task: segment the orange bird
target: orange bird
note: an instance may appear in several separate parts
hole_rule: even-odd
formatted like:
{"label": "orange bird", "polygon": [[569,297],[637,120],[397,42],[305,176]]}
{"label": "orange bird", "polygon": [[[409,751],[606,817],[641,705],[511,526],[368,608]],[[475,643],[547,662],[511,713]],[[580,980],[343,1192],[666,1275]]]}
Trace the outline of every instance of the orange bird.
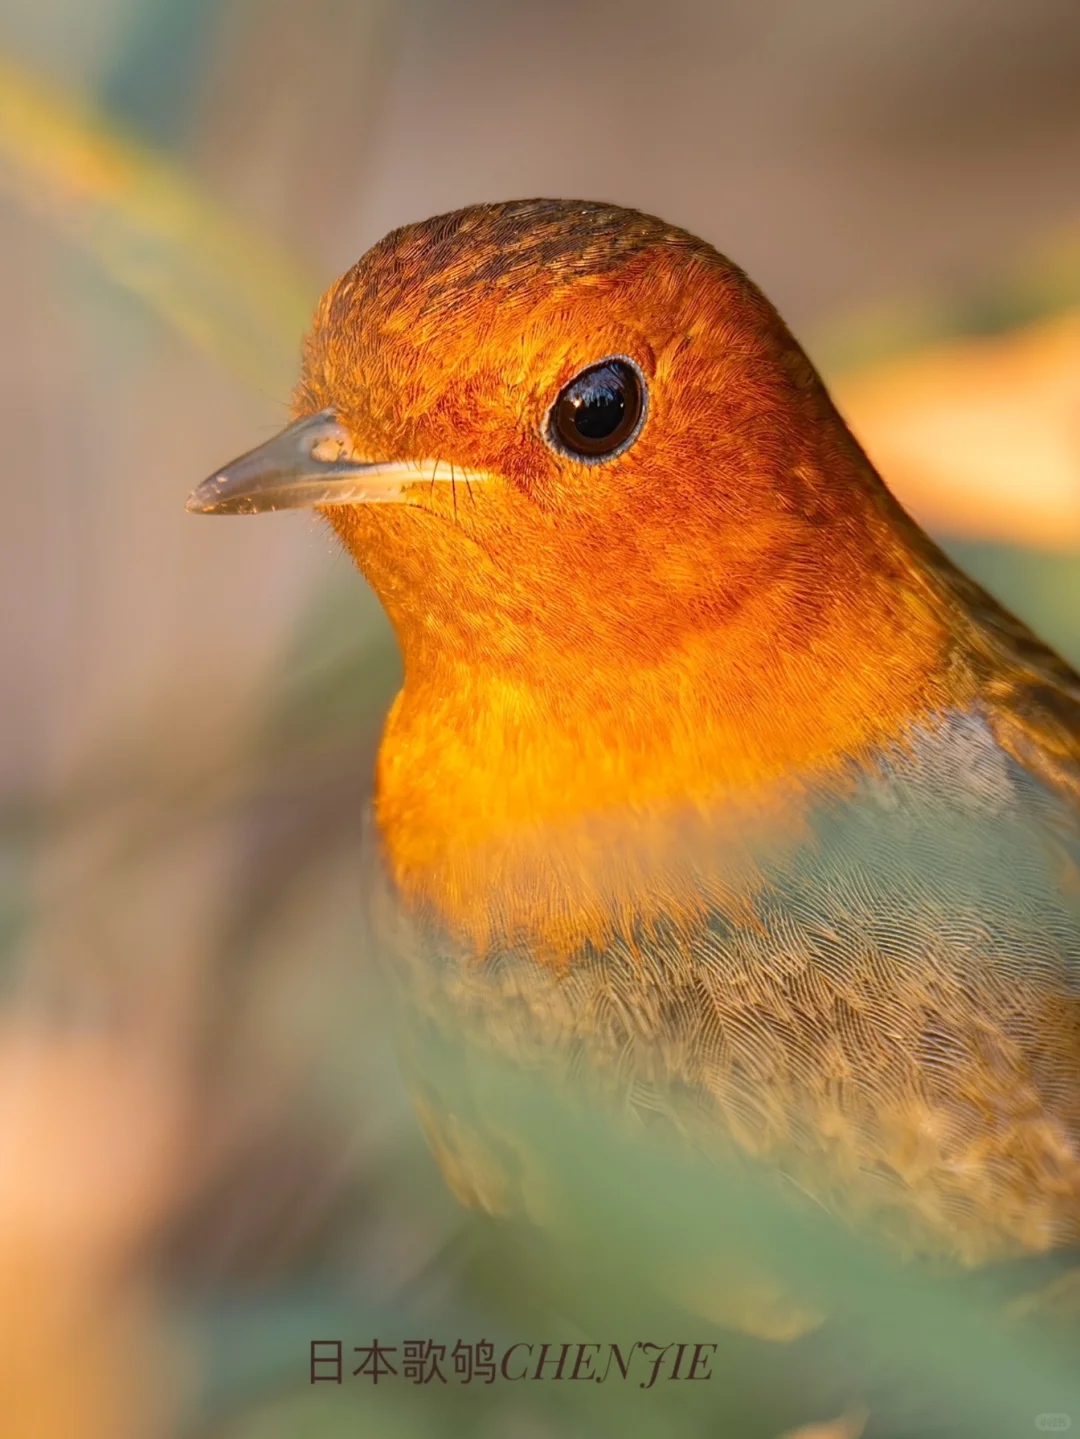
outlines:
{"label": "orange bird", "polygon": [[[892,499],[775,310],[737,266],[685,231],[613,205],[542,200],[473,207],[393,231],[325,293],[306,343],[292,426],[199,486],[188,507],[208,514],[319,507],[381,598],[400,643],[405,673],[379,748],[374,810],[385,872],[399,908],[424,940],[402,964],[437,1028],[471,1025],[490,1048],[570,1073],[584,1052],[627,1112],[678,1091],[721,1149],[755,1157],[851,1224],[870,1223],[902,1251],[966,1266],[1048,1251],[1080,1240],[1080,677],[948,561]],[[445,1174],[460,1197],[496,1211],[514,1207],[521,1173],[495,1161],[481,1114],[447,1113],[433,1091],[420,1108]],[[785,1332],[785,1321],[747,1301],[735,1321],[761,1334]]]}

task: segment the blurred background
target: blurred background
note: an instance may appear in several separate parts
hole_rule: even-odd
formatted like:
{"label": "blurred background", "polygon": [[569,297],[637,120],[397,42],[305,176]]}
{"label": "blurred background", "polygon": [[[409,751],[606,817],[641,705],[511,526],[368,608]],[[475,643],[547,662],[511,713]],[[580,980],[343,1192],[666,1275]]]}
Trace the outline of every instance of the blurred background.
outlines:
{"label": "blurred background", "polygon": [[460,1261],[460,1218],[442,1190],[402,1095],[365,952],[356,860],[374,747],[398,666],[380,611],[318,523],[295,514],[205,522],[183,512],[194,483],[284,423],[302,333],[319,290],[392,226],[471,202],[544,194],[609,199],[660,214],[714,242],[760,282],[822,369],[850,422],[903,502],[965,565],[1075,661],[1080,660],[1080,9],[1073,0],[543,0],[5,0],[0,15],[0,212],[5,515],[1,529],[0,969],[0,1429],[6,1437],[232,1435],[691,1433],[691,1417],[630,1405],[567,1415],[544,1385],[517,1391],[308,1383],[311,1339],[396,1343],[420,1333],[533,1338],[514,1317],[527,1281],[511,1267]]}

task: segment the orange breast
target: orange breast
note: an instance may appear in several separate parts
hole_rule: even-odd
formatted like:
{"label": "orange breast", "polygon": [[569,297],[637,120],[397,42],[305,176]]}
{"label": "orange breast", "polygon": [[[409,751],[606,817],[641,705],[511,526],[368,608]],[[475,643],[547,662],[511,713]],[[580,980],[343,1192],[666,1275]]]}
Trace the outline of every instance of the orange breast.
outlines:
{"label": "orange breast", "polygon": [[942,623],[913,591],[869,590],[863,605],[838,604],[799,649],[776,643],[784,628],[750,604],[722,634],[701,633],[666,666],[636,669],[623,658],[598,655],[571,691],[554,657],[550,692],[468,664],[411,676],[389,716],[379,757],[376,812],[391,872],[405,902],[432,913],[482,952],[493,942],[525,937],[556,961],[571,948],[641,924],[695,922],[705,906],[745,906],[756,885],[756,848],[797,842],[803,835],[803,800],[811,788],[850,785],[859,758],[884,743],[901,741],[910,725],[968,702],[970,680],[948,665],[949,637]]}

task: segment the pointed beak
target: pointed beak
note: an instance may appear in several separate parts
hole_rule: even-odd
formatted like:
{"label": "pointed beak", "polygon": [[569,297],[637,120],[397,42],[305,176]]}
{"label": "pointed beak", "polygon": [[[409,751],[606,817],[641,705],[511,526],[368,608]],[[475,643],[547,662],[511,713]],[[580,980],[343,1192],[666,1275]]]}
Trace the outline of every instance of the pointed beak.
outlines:
{"label": "pointed beak", "polygon": [[[199,485],[186,500],[188,512],[207,514],[249,514],[267,511],[337,505],[402,501],[410,485],[416,482],[452,481],[451,466],[437,461],[359,461],[351,459],[352,439],[331,409],[298,420],[264,444],[235,459]],[[470,481],[481,477],[469,472]]]}

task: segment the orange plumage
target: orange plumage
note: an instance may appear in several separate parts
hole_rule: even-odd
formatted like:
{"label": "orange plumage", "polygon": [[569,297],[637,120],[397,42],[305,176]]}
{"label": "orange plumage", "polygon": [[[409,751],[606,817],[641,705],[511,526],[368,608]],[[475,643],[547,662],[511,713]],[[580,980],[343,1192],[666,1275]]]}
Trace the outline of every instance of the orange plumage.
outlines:
{"label": "orange plumage", "polygon": [[[418,1005],[442,1029],[564,1073],[582,1045],[611,1084],[691,1092],[711,1144],[764,1159],[851,1223],[871,1222],[905,1250],[970,1263],[1053,1248],[1080,1236],[1080,679],[943,557],[891,499],[776,312],[742,272],[707,245],[657,220],[605,205],[537,201],[469,209],[393,232],[325,294],[307,343],[290,444],[315,444],[316,460],[288,469],[273,444],[206,482],[192,504],[208,511],[318,503],[381,598],[401,644],[405,676],[379,751],[375,812],[390,888],[420,939],[402,965]],[[469,1115],[428,1094],[423,1112],[457,1192],[495,1209],[513,1204],[514,1181],[487,1162],[482,1103]],[[616,430],[639,400],[643,419],[609,455],[567,449],[561,424]]]}
{"label": "orange plumage", "polygon": [[[406,685],[391,715],[379,765],[378,817],[398,885],[482,942],[488,937],[493,889],[505,929],[584,925],[593,934],[605,928],[613,895],[640,907],[658,858],[652,853],[590,895],[586,842],[574,848],[556,893],[536,894],[523,873],[552,860],[552,828],[623,805],[710,804],[779,778],[827,769],[871,742],[896,735],[910,716],[934,708],[945,693],[948,639],[931,588],[896,582],[918,572],[905,525],[836,415],[815,374],[769,304],[742,274],[708,247],[659,223],[603,209],[526,208],[475,212],[409,229],[382,242],[326,294],[308,344],[298,412],[333,407],[366,455],[438,458],[448,469],[495,471],[505,482],[497,488],[460,484],[416,495],[402,508],[339,506],[326,513],[385,602],[405,655]],[[639,358],[650,386],[650,417],[639,442],[619,461],[585,470],[561,460],[540,437],[550,400],[588,359],[627,353]]]}

